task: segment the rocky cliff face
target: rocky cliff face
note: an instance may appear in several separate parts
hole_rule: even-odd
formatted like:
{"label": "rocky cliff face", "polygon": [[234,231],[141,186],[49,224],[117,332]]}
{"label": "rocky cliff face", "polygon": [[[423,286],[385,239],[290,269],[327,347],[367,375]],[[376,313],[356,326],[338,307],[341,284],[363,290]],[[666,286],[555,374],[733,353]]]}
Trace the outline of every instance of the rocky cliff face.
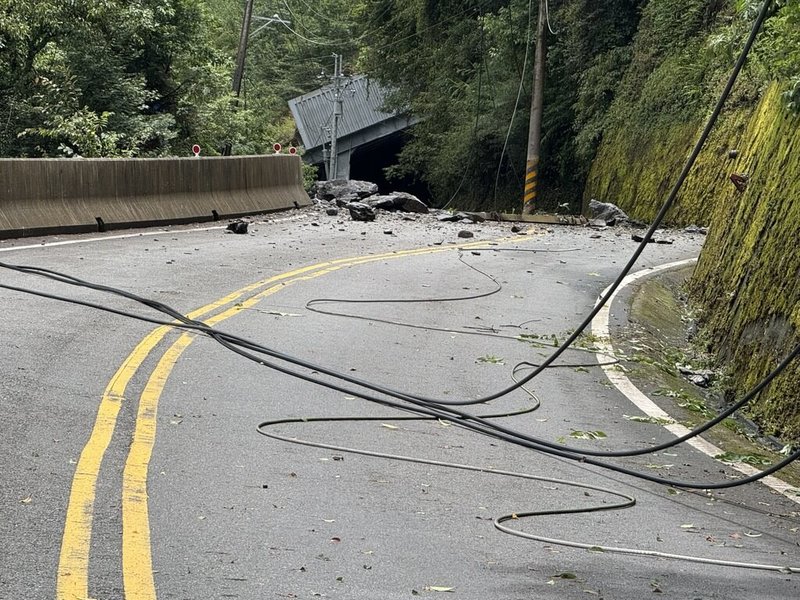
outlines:
{"label": "rocky cliff face", "polygon": [[[701,314],[702,336],[728,374],[726,387],[731,396],[740,397],[778,364],[800,341],[800,116],[788,109],[779,83],[772,83],[754,108],[738,106],[726,113],[697,164],[668,219],[674,224],[700,223],[710,225],[710,233],[689,288]],[[592,169],[586,196],[616,201],[636,219],[651,219],[666,196],[703,124],[699,122],[666,126],[644,136],[621,130],[604,143]],[[796,362],[762,394],[749,413],[766,431],[789,440],[800,438],[800,363]]]}
{"label": "rocky cliff face", "polygon": [[[787,111],[778,86],[774,84],[766,93],[733,146],[740,152],[733,165],[735,171],[748,176],[743,191],[737,190],[729,179],[711,188],[710,233],[690,286],[693,296],[701,306],[705,337],[728,368],[731,388],[740,393],[752,387],[800,342],[800,134],[800,117]],[[751,415],[768,431],[790,439],[800,439],[800,364],[796,360],[785,374],[775,381],[754,406]]]}

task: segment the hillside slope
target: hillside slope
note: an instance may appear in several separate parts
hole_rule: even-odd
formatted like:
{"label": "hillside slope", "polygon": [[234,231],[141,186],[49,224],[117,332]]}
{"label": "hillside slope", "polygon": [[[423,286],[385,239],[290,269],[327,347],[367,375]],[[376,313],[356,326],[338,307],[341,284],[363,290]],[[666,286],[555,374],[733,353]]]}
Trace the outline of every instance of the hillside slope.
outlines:
{"label": "hillside slope", "polygon": [[[797,112],[800,66],[800,7],[797,3],[776,3],[777,10],[769,19],[728,106],[668,218],[673,225],[697,223],[710,225],[710,233],[689,289],[700,313],[701,336],[727,374],[723,389],[731,400],[749,390],[800,342],[800,251],[797,246],[800,232],[800,117]],[[587,182],[584,197],[616,202],[637,219],[652,219],[676,178],[721,87],[758,2],[738,2],[738,12],[731,3],[672,0],[646,5],[633,46],[633,57],[610,111],[608,124]],[[778,435],[788,441],[800,439],[800,365],[796,363],[763,394],[749,413],[767,433]],[[732,183],[731,175],[743,176],[747,183],[739,189]],[[679,28],[674,40],[667,42],[667,32]]]}

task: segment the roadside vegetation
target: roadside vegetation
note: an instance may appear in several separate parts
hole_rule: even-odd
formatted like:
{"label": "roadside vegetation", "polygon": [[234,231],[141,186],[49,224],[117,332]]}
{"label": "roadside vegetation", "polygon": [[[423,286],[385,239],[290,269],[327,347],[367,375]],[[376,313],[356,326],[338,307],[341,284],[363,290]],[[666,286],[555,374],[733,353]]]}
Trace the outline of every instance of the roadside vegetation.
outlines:
{"label": "roadside vegetation", "polygon": [[[230,143],[235,154],[268,152],[273,143],[297,141],[286,101],[328,82],[335,52],[344,55],[345,73],[366,73],[392,88],[391,105],[421,118],[392,172],[397,177],[412,176],[428,187],[435,202],[443,203],[455,195],[461,208],[510,209],[517,207],[525,158],[536,4],[530,0],[256,0],[241,98],[235,103],[231,86],[245,0],[4,0],[0,20],[0,156],[184,156],[195,142],[212,156]],[[637,216],[646,216],[655,206],[698,125],[716,95],[759,4],[756,0],[610,0],[550,0],[550,27],[544,121],[542,206],[568,205],[576,212],[584,194],[620,203]],[[777,82],[785,111],[800,108],[800,8],[796,2],[779,1],[736,93],[734,108],[751,112],[771,82]],[[694,190],[675,214],[680,219],[708,216]]]}

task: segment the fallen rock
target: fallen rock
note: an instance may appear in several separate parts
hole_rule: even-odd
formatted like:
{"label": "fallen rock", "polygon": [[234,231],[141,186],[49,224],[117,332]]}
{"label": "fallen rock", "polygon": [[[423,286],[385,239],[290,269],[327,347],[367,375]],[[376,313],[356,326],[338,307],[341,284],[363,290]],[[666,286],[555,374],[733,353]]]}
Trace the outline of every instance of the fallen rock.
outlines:
{"label": "fallen rock", "polygon": [[405,192],[396,192],[392,195],[396,196],[395,202],[398,209],[404,212],[423,214],[427,214],[429,210],[428,206],[421,200],[412,194]]}
{"label": "fallen rock", "polygon": [[351,202],[345,206],[349,211],[352,219],[356,221],[374,221],[376,217],[375,210],[370,205],[360,202]]}
{"label": "fallen rock", "polygon": [[321,181],[315,182],[311,190],[312,196],[325,200],[337,200],[344,197],[355,199],[363,199],[378,193],[378,186],[370,182],[355,180],[339,180]]}
{"label": "fallen rock", "polygon": [[240,220],[229,223],[226,228],[226,232],[231,232],[237,234],[248,234],[248,223]]}
{"label": "fallen rock", "polygon": [[326,214],[329,216],[338,216],[339,212],[338,208],[333,207],[329,207],[331,208],[326,209]]}
{"label": "fallen rock", "polygon": [[601,202],[595,199],[591,199],[589,203],[589,210],[593,220],[600,220],[610,227],[621,221],[630,221],[628,215],[617,206],[612,203],[607,203]]}
{"label": "fallen rock", "polygon": [[398,211],[424,214],[429,212],[427,205],[414,195],[404,192],[394,192],[390,194],[373,196],[369,198],[368,203],[375,208],[391,211]]}
{"label": "fallen rock", "polygon": [[377,196],[373,196],[368,199],[368,203],[372,208],[390,211],[396,210],[395,209],[394,199],[390,196],[385,196],[379,195]]}
{"label": "fallen rock", "polygon": [[679,372],[691,383],[699,387],[706,388],[710,386],[714,379],[715,373],[709,370],[696,370],[689,366],[677,364],[676,366]]}
{"label": "fallen rock", "polygon": [[348,204],[352,202],[357,202],[361,200],[361,198],[358,194],[352,193],[348,193],[336,198],[333,201],[337,207],[344,207]]}
{"label": "fallen rock", "polygon": [[685,233],[692,234],[697,234],[706,235],[708,231],[706,227],[702,227],[695,225],[688,225],[684,230]]}
{"label": "fallen rock", "polygon": [[474,237],[474,233],[470,231],[466,230],[463,230],[458,232],[458,237],[461,238],[470,238]]}
{"label": "fallen rock", "polygon": [[473,223],[482,223],[486,221],[485,217],[477,213],[459,212],[455,214],[458,216],[460,221],[469,221]]}
{"label": "fallen rock", "polygon": [[[664,244],[669,245],[674,243],[674,240],[670,239],[658,239],[651,237],[648,241],[648,243]],[[632,234],[631,239],[636,242],[639,243],[643,242],[644,236],[636,234]]]}
{"label": "fallen rock", "polygon": [[437,216],[437,220],[440,222],[454,222],[462,220],[457,214],[445,213]]}

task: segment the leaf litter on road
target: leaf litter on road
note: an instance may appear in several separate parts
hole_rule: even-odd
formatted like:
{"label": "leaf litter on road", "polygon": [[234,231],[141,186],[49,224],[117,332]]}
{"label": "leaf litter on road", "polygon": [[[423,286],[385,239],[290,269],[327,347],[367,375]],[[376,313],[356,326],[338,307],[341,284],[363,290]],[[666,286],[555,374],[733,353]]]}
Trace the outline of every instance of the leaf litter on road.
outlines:
{"label": "leaf litter on road", "polygon": [[570,437],[577,439],[594,440],[603,439],[607,437],[606,433],[602,431],[591,431],[571,430]]}

